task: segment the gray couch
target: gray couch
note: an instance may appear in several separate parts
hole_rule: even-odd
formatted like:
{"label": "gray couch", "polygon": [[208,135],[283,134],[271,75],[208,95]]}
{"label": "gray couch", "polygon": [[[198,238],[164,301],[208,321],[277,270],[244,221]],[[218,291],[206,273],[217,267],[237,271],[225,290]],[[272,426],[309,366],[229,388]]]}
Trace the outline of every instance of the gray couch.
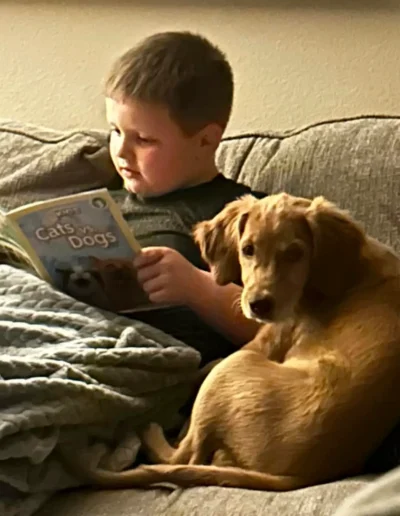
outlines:
{"label": "gray couch", "polygon": [[[344,120],[328,121],[285,133],[266,132],[261,134],[235,136],[226,138],[221,145],[218,156],[218,165],[223,173],[258,190],[270,193],[282,191],[309,197],[322,194],[352,212],[363,223],[370,234],[393,246],[400,252],[400,117],[384,117],[372,116]],[[363,476],[287,493],[256,492],[237,489],[202,487],[171,491],[162,489],[107,491],[95,492],[85,489],[63,492],[53,497],[37,512],[38,516],[95,516],[212,515],[279,516],[292,515],[332,516],[343,500],[370,483],[375,477]],[[106,185],[113,187],[115,177],[107,151],[107,136],[101,131],[59,132],[9,121],[1,121],[0,126],[0,205],[10,208],[29,201]],[[389,452],[390,459],[396,460],[397,447],[393,445]],[[385,456],[383,448],[377,455]]]}

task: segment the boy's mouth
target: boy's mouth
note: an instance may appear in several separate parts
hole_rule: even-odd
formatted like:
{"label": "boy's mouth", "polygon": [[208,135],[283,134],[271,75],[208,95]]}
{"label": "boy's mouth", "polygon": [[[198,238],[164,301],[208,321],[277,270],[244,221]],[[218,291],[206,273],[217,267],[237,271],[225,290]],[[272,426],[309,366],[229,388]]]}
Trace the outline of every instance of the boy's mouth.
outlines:
{"label": "boy's mouth", "polygon": [[123,177],[127,179],[131,179],[140,175],[140,173],[139,172],[128,168],[122,167],[121,169],[120,167],[120,172]]}

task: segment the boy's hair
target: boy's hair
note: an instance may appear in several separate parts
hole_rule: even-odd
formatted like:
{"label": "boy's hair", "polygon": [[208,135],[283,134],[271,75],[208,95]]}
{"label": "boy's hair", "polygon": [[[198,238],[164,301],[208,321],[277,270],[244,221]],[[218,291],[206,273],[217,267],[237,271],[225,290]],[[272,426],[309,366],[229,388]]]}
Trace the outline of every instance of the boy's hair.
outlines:
{"label": "boy's hair", "polygon": [[233,76],[231,68],[224,54],[204,37],[188,32],[163,32],[148,37],[119,57],[112,66],[105,83],[105,95],[117,100],[131,99],[163,105],[168,108],[171,117],[186,134],[193,134],[210,123],[218,123],[224,130],[229,120],[233,99]]}

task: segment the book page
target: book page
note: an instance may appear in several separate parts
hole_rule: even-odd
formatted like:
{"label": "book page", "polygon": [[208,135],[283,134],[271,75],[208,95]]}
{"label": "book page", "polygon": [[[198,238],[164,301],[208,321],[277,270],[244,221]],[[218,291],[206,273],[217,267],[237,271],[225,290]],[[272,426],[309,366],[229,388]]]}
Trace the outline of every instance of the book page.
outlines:
{"label": "book page", "polygon": [[150,302],[138,283],[133,262],[134,258],[140,251],[140,246],[106,188],[95,191],[69,196],[29,205],[10,212],[6,215],[17,224],[26,240],[25,247],[29,246],[39,259],[43,268],[42,275],[55,286],[78,300],[115,312],[130,312],[148,306]]}

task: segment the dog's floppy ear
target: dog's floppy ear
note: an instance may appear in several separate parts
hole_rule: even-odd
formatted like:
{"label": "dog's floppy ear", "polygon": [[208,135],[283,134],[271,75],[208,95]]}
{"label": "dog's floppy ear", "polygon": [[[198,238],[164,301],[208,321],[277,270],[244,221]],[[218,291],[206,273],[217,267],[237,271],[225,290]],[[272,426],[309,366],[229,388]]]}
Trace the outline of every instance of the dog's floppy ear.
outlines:
{"label": "dog's floppy ear", "polygon": [[240,282],[241,272],[238,257],[238,240],[239,234],[238,229],[239,219],[241,220],[240,224],[242,225],[244,221],[243,217],[257,200],[257,198],[248,194],[226,205],[213,219],[196,224],[193,231],[194,238],[200,249],[203,260],[209,265],[216,282],[220,285],[225,285],[232,282]]}
{"label": "dog's floppy ear", "polygon": [[322,197],[316,197],[306,211],[306,219],[311,230],[313,243],[313,255],[310,269],[309,286],[326,296],[333,297],[339,295],[356,282],[361,272],[360,256],[362,247],[365,241],[365,234],[361,227],[350,217],[348,213],[339,209],[333,204],[327,201]]}

